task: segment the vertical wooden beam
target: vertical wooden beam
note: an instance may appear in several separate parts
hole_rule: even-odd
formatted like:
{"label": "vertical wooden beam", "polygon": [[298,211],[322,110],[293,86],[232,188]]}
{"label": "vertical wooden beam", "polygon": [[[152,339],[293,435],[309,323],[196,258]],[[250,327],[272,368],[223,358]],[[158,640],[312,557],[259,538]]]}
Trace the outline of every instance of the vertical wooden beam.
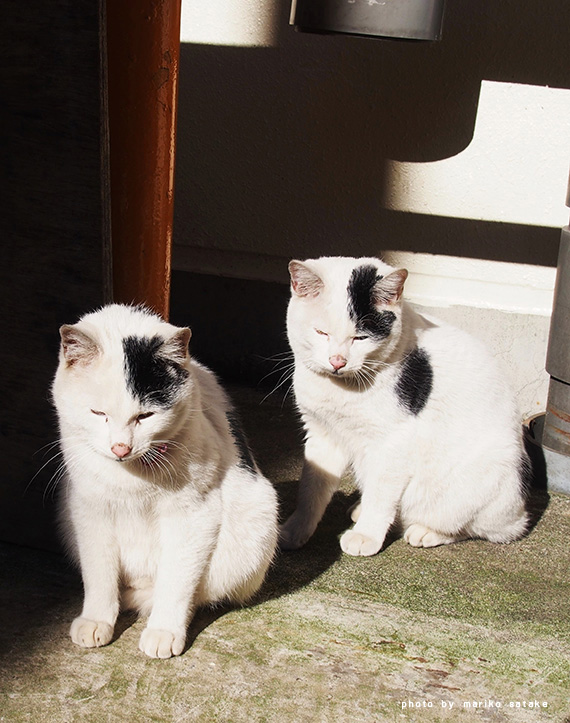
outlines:
{"label": "vertical wooden beam", "polygon": [[107,0],[107,40],[111,199],[111,220],[113,255],[113,299],[121,303],[144,303],[168,319],[170,289],[177,95],[179,66],[180,0]]}

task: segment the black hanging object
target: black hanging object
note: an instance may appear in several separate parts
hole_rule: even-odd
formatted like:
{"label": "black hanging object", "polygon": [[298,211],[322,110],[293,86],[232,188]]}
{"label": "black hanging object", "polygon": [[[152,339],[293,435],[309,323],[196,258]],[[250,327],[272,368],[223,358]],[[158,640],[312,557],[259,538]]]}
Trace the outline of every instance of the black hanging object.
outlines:
{"label": "black hanging object", "polygon": [[444,7],[444,0],[292,0],[290,23],[299,31],[318,33],[336,33],[392,39],[439,41],[441,35]]}

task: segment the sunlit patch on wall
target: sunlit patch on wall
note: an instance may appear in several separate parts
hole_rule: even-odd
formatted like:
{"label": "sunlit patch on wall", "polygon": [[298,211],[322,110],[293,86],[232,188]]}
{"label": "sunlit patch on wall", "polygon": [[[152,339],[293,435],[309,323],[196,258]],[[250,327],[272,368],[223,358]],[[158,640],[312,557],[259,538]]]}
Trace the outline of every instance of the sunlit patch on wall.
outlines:
{"label": "sunlit patch on wall", "polygon": [[276,0],[182,0],[181,41],[201,44],[231,46],[271,46],[276,44],[279,4]]}
{"label": "sunlit patch on wall", "polygon": [[430,163],[388,162],[386,189],[383,206],[392,210],[451,217],[552,227],[560,227],[568,224],[568,209],[564,206],[570,159],[570,90],[499,82],[482,81],[474,138],[469,147],[454,157]]}

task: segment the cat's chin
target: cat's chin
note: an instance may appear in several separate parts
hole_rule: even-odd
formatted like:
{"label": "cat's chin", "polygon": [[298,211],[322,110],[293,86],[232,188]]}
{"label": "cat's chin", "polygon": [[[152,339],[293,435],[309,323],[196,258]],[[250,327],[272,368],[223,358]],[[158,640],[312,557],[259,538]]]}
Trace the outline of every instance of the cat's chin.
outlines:
{"label": "cat's chin", "polygon": [[145,452],[130,454],[126,457],[121,458],[116,456],[113,454],[106,451],[99,451],[100,456],[106,459],[111,462],[120,464],[126,466],[136,464],[140,464],[144,461]]}
{"label": "cat's chin", "polygon": [[141,455],[135,456],[130,456],[127,458],[119,458],[106,454],[101,455],[111,462],[119,464],[123,466],[128,466],[136,463],[140,463],[141,459]]}
{"label": "cat's chin", "polygon": [[364,371],[360,368],[355,368],[335,370],[320,366],[319,368],[312,368],[316,373],[324,379],[328,379],[335,384],[347,389],[355,389],[363,391],[370,387],[374,382],[374,375],[371,370]]}
{"label": "cat's chin", "polygon": [[336,379],[344,379],[353,377],[354,375],[353,371],[341,369],[342,370],[331,370],[327,369],[326,372],[327,375]]}
{"label": "cat's chin", "polygon": [[322,366],[317,367],[319,368],[312,369],[322,376],[330,378],[337,380],[348,380],[353,379],[358,375],[358,370],[348,369],[342,369],[336,370]]}

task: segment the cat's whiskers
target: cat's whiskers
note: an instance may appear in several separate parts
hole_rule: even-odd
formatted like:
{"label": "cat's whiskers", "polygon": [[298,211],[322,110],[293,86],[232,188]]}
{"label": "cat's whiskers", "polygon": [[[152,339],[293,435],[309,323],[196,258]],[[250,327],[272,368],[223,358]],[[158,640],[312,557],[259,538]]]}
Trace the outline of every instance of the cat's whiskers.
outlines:
{"label": "cat's whiskers", "polygon": [[363,382],[365,386],[369,387],[373,385],[376,379],[376,375],[378,371],[377,367],[366,359],[358,371],[359,379]]}
{"label": "cat's whiskers", "polygon": [[173,488],[176,486],[175,476],[176,468],[172,461],[166,458],[161,454],[157,452],[153,459],[153,464],[150,466],[153,473],[153,482],[157,483],[157,477],[162,485],[164,486],[165,480],[168,482],[170,487]]}
{"label": "cat's whiskers", "polygon": [[60,483],[67,473],[74,469],[78,468],[83,459],[89,456],[90,452],[84,449],[83,445],[79,443],[73,443],[78,451],[73,451],[69,454],[70,447],[67,444],[67,457],[63,450],[59,450],[49,461],[50,462],[61,456],[58,466],[46,485],[43,495],[43,502],[51,494],[52,500]]}
{"label": "cat's whiskers", "polygon": [[55,448],[60,446],[60,440],[58,439],[44,445],[35,451],[33,454],[34,457],[42,453],[43,458],[49,452]]}
{"label": "cat's whiskers", "polygon": [[[51,464],[60,457],[59,464],[50,478],[44,491],[44,500],[50,492],[53,494],[67,471],[72,472],[81,468],[83,460],[93,453],[100,454],[92,444],[85,446],[85,441],[68,440],[62,439],[65,444],[65,451],[61,448],[50,457],[35,474],[26,487],[26,491],[43,469]],[[128,463],[141,458],[153,475],[153,481],[156,481],[161,470],[168,477],[170,484],[174,483],[173,473],[177,471],[173,460],[168,457],[167,450],[180,450],[186,457],[191,457],[191,453],[187,446],[174,439],[161,439],[153,441],[153,446],[139,458],[124,461]],[[55,442],[45,446],[52,448],[60,443]],[[161,449],[164,445],[165,451]]]}
{"label": "cat's whiskers", "polygon": [[[52,462],[62,455],[61,450],[57,450],[47,461],[45,461],[42,465],[35,473],[29,481],[26,486],[24,490],[24,494],[26,494],[33,483],[45,468],[49,466]],[[54,445],[48,445],[53,446]]]}
{"label": "cat's whiskers", "polygon": [[[294,368],[294,356],[292,352],[286,352],[281,359],[276,359],[277,362],[274,369],[265,374],[260,381],[262,382],[269,377],[279,373],[283,374]],[[271,359],[272,362],[275,359]]]}
{"label": "cat's whiskers", "polygon": [[170,484],[170,486],[173,490],[177,485],[177,478],[175,474],[176,468],[167,460],[163,459],[159,459],[157,462],[157,468],[160,468],[166,476]]}
{"label": "cat's whiskers", "polygon": [[[62,439],[48,443],[37,450],[34,455],[38,454],[42,451],[44,458],[50,452],[57,448],[57,449],[39,468],[28,482],[24,490],[25,495],[31,486],[41,473],[45,469],[50,466],[53,462],[59,458],[61,459],[56,469],[46,484],[46,488],[43,495],[44,499],[50,487],[55,488],[59,482],[59,480],[65,471],[65,461],[63,457],[63,452],[61,445]],[[83,446],[72,439],[72,444],[80,448]],[[56,479],[54,484],[55,477]]]}
{"label": "cat's whiskers", "polygon": [[[190,448],[178,440],[176,439],[165,439],[163,440],[155,440],[152,445],[158,448],[165,444],[168,450],[174,450],[179,452],[183,459],[188,461],[195,457]],[[162,459],[169,462],[175,468],[174,461],[168,454],[163,454]]]}
{"label": "cat's whiskers", "polygon": [[62,460],[59,465],[55,472],[47,483],[43,493],[43,503],[49,497],[54,498],[57,489],[61,481],[65,476],[67,469],[66,465],[64,460]]}
{"label": "cat's whiskers", "polygon": [[174,461],[168,453],[172,450],[179,450],[190,459],[191,454],[189,449],[179,441],[170,439],[171,440],[154,440],[151,447],[141,456],[142,461],[146,468],[151,474],[153,483],[158,484],[159,482],[163,484],[166,477],[171,487],[176,486],[177,467]]}
{"label": "cat's whiskers", "polygon": [[153,445],[158,445],[158,446],[166,444],[169,448],[172,447],[172,448],[179,449],[183,451],[190,457],[191,453],[188,447],[179,441],[175,439],[163,439],[153,441]]}
{"label": "cat's whiskers", "polygon": [[275,393],[285,385],[288,384],[282,399],[283,405],[288,395],[291,393],[293,385],[292,386],[292,381],[294,374],[294,367],[283,374],[276,386],[269,392],[265,395],[261,401],[262,405],[269,397]]}
{"label": "cat's whiskers", "polygon": [[357,386],[359,393],[369,388],[374,384],[374,375],[373,370],[369,369],[364,366],[340,376],[347,384]]}
{"label": "cat's whiskers", "polygon": [[[275,374],[281,374],[273,389],[266,394],[261,401],[261,405],[272,395],[287,383],[291,382],[295,371],[295,364],[294,357],[292,352],[285,352],[275,369],[265,375],[261,380],[262,383],[267,378]],[[292,384],[290,384],[283,397],[283,404],[292,388]]]}
{"label": "cat's whiskers", "polygon": [[359,391],[363,391],[367,388],[369,381],[364,370],[365,369],[358,369],[355,374],[355,378],[358,386]]}
{"label": "cat's whiskers", "polygon": [[283,361],[289,359],[293,359],[295,354],[290,350],[285,350],[287,351],[280,352],[268,357],[261,356],[257,355],[257,358],[263,361],[271,362],[276,361]]}

